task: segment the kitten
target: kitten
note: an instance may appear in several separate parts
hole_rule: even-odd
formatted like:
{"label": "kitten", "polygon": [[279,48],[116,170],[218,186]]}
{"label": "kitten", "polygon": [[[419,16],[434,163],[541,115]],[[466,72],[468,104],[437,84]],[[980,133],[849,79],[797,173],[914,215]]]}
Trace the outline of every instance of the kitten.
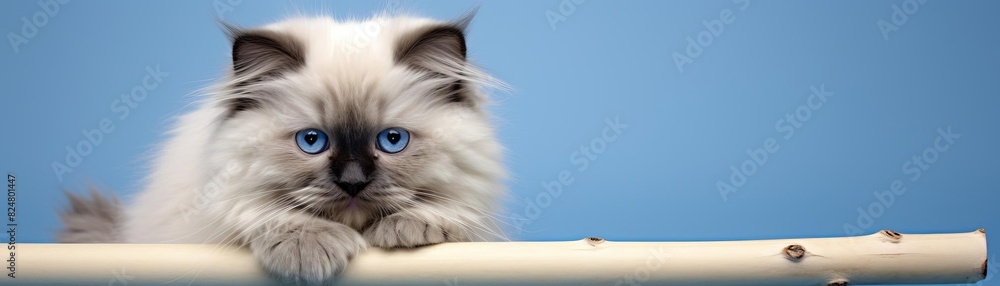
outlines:
{"label": "kitten", "polygon": [[156,158],[146,187],[121,214],[117,202],[94,193],[90,199],[70,195],[70,209],[62,215],[66,225],[59,239],[64,242],[191,243],[239,244],[247,246],[265,269],[279,277],[312,283],[327,281],[343,270],[352,258],[370,246],[385,248],[410,247],[446,242],[493,240],[502,236],[490,217],[504,192],[501,150],[485,108],[488,98],[479,87],[496,82],[467,62],[464,31],[472,14],[456,22],[443,22],[421,18],[378,16],[363,22],[340,22],[326,18],[297,18],[254,29],[227,28],[232,41],[232,72],[192,113],[182,116]]}

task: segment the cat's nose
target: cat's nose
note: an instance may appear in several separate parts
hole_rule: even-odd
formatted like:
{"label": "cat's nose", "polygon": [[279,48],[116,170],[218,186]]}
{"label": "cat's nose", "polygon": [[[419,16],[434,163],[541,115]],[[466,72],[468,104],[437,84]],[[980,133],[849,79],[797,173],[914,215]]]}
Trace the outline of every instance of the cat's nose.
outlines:
{"label": "cat's nose", "polygon": [[348,194],[352,197],[356,196],[371,182],[365,181],[367,182],[356,182],[352,183],[346,182],[341,182],[339,181],[335,183],[340,189]]}
{"label": "cat's nose", "polygon": [[358,195],[371,182],[363,171],[359,164],[353,162],[348,164],[334,182],[344,192],[353,197]]}

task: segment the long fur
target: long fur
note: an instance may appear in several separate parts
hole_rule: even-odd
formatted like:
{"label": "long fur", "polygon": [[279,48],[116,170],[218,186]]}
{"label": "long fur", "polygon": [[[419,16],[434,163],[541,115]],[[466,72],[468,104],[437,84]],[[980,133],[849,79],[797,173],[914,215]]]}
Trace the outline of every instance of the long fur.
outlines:
{"label": "long fur", "polygon": [[[419,34],[442,27],[462,32],[468,19],[453,23],[420,18],[379,16],[361,22],[340,22],[327,18],[296,18],[252,30],[231,29],[236,45],[244,34],[281,35],[278,44],[257,40],[248,43],[247,54],[262,61],[243,64],[247,70],[236,69],[207,95],[196,110],[180,117],[168,140],[157,154],[147,185],[122,215],[123,221],[94,208],[117,209],[117,204],[71,197],[72,209],[63,217],[67,228],[61,242],[206,243],[248,246],[267,269],[280,278],[316,283],[328,280],[344,268],[351,257],[368,247],[411,247],[448,241],[496,240],[504,238],[494,219],[498,201],[505,192],[502,182],[506,175],[501,162],[501,150],[485,107],[489,101],[480,87],[497,83],[465,60],[464,38],[460,38],[462,56],[454,55],[458,49],[438,45],[412,49],[423,54],[409,56],[399,51]],[[391,155],[371,149],[376,165],[371,184],[354,199],[331,183],[330,160],[346,151],[333,148],[322,155],[308,155],[299,150],[294,141],[295,132],[309,127],[329,130],[331,139],[370,136],[388,126],[408,129],[411,141],[404,151]],[[270,45],[295,47],[283,53],[257,51]],[[418,43],[453,45],[460,41],[435,38]],[[281,55],[280,61],[267,61],[268,55]],[[295,53],[301,53],[301,66],[288,61],[300,60]],[[234,49],[234,60],[243,55]],[[429,37],[462,36],[443,34]]]}
{"label": "long fur", "polygon": [[59,214],[64,226],[57,236],[57,241],[62,242],[93,243],[114,243],[120,241],[120,232],[122,207],[118,198],[113,196],[109,197],[104,195],[95,187],[91,187],[89,196],[81,196],[66,192],[69,203],[68,208]]}

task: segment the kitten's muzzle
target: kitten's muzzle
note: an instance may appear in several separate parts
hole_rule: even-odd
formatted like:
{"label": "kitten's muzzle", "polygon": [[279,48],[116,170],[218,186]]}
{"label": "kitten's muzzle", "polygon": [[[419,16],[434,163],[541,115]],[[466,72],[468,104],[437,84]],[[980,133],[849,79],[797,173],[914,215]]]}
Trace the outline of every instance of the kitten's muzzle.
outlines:
{"label": "kitten's muzzle", "polygon": [[335,176],[334,182],[340,189],[352,197],[355,197],[367,187],[371,181],[370,177],[371,173],[370,170],[366,172],[359,162],[351,160],[353,161],[348,161],[336,177]]}

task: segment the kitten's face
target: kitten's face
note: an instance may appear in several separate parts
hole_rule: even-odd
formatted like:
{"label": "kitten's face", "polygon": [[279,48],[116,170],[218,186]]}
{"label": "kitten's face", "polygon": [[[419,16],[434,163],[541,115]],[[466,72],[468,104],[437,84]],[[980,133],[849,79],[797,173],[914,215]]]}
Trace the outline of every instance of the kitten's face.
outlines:
{"label": "kitten's face", "polygon": [[[295,23],[259,34],[244,32],[235,36],[234,58],[237,68],[233,91],[218,100],[220,107],[227,109],[209,149],[214,162],[242,166],[233,176],[227,197],[259,204],[264,208],[306,212],[360,229],[382,216],[408,208],[443,204],[455,208],[486,209],[501,191],[498,180],[503,174],[498,161],[499,147],[482,110],[483,98],[472,85],[474,78],[448,75],[469,75],[474,71],[453,66],[464,61],[464,39],[459,31],[448,25],[421,23],[415,24],[386,23],[377,40],[365,49],[349,55],[330,54],[342,40],[314,27],[325,24],[331,29],[346,29],[329,23],[302,23],[312,27],[303,33]],[[253,38],[241,44],[246,35],[268,39]]]}

